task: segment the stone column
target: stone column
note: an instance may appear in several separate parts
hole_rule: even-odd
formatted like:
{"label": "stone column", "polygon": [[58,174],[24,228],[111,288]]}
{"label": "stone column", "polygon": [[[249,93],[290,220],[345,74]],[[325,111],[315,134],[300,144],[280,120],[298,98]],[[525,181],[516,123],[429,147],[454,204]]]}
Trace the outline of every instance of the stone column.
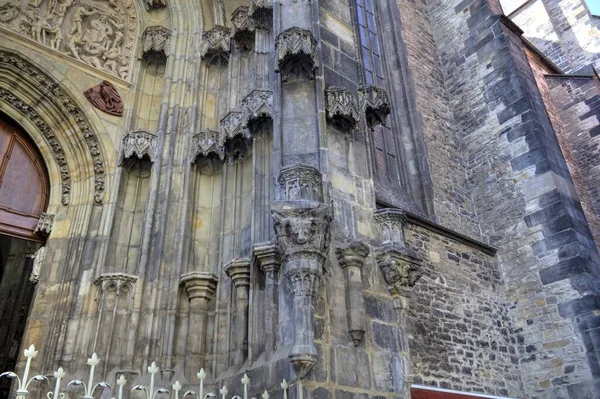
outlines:
{"label": "stone column", "polygon": [[362,340],[366,330],[365,322],[365,308],[362,287],[362,270],[365,261],[369,254],[370,250],[367,245],[358,241],[353,242],[336,248],[336,255],[340,265],[344,271],[346,286],[346,301],[349,332],[355,346],[358,346]]}
{"label": "stone column", "polygon": [[181,283],[184,287],[190,302],[190,308],[188,334],[188,341],[186,361],[186,373],[190,377],[195,375],[203,366],[203,361],[206,351],[207,320],[209,303],[213,298],[216,290],[218,279],[215,275],[208,273],[196,272],[186,274],[181,277]]}
{"label": "stone column", "polygon": [[271,243],[257,244],[254,249],[254,253],[255,263],[258,264],[261,270],[265,275],[265,295],[268,301],[266,305],[264,316],[264,331],[265,353],[268,359],[275,351],[277,342],[277,332],[279,295],[278,290],[279,273],[281,265],[278,248]]}
{"label": "stone column", "polygon": [[249,300],[250,272],[250,260],[246,258],[242,259],[234,259],[225,266],[225,272],[231,278],[235,288],[235,310],[236,314],[235,337],[235,350],[234,365],[241,366],[247,358],[248,348],[248,322]]}

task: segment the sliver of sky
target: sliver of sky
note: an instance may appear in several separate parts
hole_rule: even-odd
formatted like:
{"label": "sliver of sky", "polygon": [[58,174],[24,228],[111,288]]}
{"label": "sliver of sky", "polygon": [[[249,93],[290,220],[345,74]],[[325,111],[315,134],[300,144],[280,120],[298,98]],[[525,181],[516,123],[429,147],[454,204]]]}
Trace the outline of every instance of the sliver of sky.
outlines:
{"label": "sliver of sky", "polygon": [[589,10],[592,15],[596,16],[600,16],[600,0],[585,0],[586,3]]}

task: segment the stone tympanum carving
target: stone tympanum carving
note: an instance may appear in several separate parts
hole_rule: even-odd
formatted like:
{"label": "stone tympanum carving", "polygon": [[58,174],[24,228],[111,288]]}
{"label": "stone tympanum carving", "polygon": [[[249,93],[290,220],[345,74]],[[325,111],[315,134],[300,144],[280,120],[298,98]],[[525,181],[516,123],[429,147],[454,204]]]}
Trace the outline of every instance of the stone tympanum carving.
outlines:
{"label": "stone tympanum carving", "polygon": [[249,50],[253,48],[255,39],[255,30],[254,21],[249,16],[249,8],[246,6],[240,6],[233,12],[231,22],[232,20],[232,27],[231,34],[237,46],[244,49]]}
{"label": "stone tympanum carving", "polygon": [[389,114],[391,112],[389,100],[385,89],[376,86],[368,85],[368,86],[359,86],[360,109],[365,115],[368,127],[372,129],[379,125],[385,125]]}
{"label": "stone tympanum carving", "polygon": [[408,290],[420,279],[423,274],[422,267],[422,259],[413,251],[407,248],[398,246],[393,244],[389,244],[378,248],[376,256],[378,265],[382,272],[390,293],[395,300],[400,297],[405,298],[408,296]]}
{"label": "stone tympanum carving", "polygon": [[305,200],[312,201],[323,201],[322,176],[320,172],[311,166],[301,165],[293,165],[283,169],[279,175],[278,182],[283,191],[286,200],[291,201]]}
{"label": "stone tympanum carving", "polygon": [[115,87],[109,81],[103,81],[103,82],[89,89],[84,92],[85,97],[90,101],[90,103],[100,110],[111,115],[122,116],[124,106],[121,98]]}
{"label": "stone tympanum carving", "polygon": [[196,162],[203,158],[216,158],[222,161],[225,157],[224,149],[219,144],[220,133],[218,131],[208,130],[204,130],[193,136],[193,151],[192,162]]}
{"label": "stone tympanum carving", "polygon": [[295,328],[294,345],[288,357],[293,365],[299,377],[304,378],[317,361],[317,352],[314,342],[314,304],[327,255],[330,242],[330,227],[333,217],[331,207],[322,203],[306,201],[285,201],[272,203],[272,213],[278,248],[282,256],[283,268],[294,302],[293,316]]}
{"label": "stone tympanum carving", "polygon": [[264,90],[254,90],[242,100],[242,104],[244,117],[242,124],[243,128],[255,129],[256,125],[263,121],[272,120],[273,116],[273,95],[272,91]]}
{"label": "stone tympanum carving", "polygon": [[52,50],[68,56],[116,77],[124,79],[128,79],[137,33],[138,20],[133,0],[89,0],[85,1],[73,0],[40,0],[30,1],[4,0],[0,5],[0,27],[18,34]]}
{"label": "stone tympanum carving", "polygon": [[359,117],[358,108],[356,98],[351,91],[345,88],[337,87],[329,87],[325,92],[327,118],[335,124],[336,124],[346,131],[352,130],[357,128]]}
{"label": "stone tympanum carving", "polygon": [[346,284],[346,303],[349,328],[349,332],[355,346],[358,346],[362,340],[366,330],[366,324],[365,307],[362,286],[362,269],[366,259],[369,255],[370,251],[369,247],[365,244],[359,241],[355,241],[350,243],[337,246],[335,252],[339,263],[344,272]]}
{"label": "stone tympanum carving", "polygon": [[42,213],[35,228],[34,232],[42,236],[49,236],[52,230],[54,222],[55,216],[54,214]]}
{"label": "stone tympanum carving", "polygon": [[278,35],[275,43],[276,57],[276,72],[280,73],[283,82],[289,81],[298,78],[314,79],[314,70],[318,67],[317,46],[316,40],[312,33],[308,30],[296,27],[293,27],[284,31]]}
{"label": "stone tympanum carving", "polygon": [[256,29],[264,29],[268,30],[272,28],[273,24],[273,0],[250,0],[249,15],[255,22]]}
{"label": "stone tympanum carving", "polygon": [[232,111],[227,114],[220,122],[221,128],[221,134],[219,140],[219,145],[225,148],[226,157],[232,157],[236,158],[245,156],[251,144],[251,136],[249,131],[243,128],[243,120],[244,116],[242,112]]}
{"label": "stone tympanum carving", "polygon": [[157,139],[156,135],[144,130],[136,130],[126,134],[123,139],[122,160],[136,157],[141,160],[145,155],[149,158],[151,162],[154,162],[157,150]]}
{"label": "stone tympanum carving", "polygon": [[171,30],[162,26],[148,26],[142,35],[142,57],[145,61],[150,63],[155,62],[159,64],[165,64],[169,50],[169,44],[171,36]]}
{"label": "stone tympanum carving", "polygon": [[162,8],[167,6],[167,4],[166,0],[145,0],[145,6],[148,11]]}
{"label": "stone tympanum carving", "polygon": [[236,365],[241,366],[247,358],[248,348],[248,324],[249,302],[250,274],[250,260],[246,258],[241,259],[235,259],[226,265],[224,269],[225,273],[231,278],[235,289],[236,328],[235,337],[235,357],[234,361]]}
{"label": "stone tympanum carving", "polygon": [[201,58],[205,59],[209,66],[216,66],[220,67],[228,63],[231,48],[230,41],[231,32],[229,28],[217,24],[215,27],[203,33],[200,54]]}

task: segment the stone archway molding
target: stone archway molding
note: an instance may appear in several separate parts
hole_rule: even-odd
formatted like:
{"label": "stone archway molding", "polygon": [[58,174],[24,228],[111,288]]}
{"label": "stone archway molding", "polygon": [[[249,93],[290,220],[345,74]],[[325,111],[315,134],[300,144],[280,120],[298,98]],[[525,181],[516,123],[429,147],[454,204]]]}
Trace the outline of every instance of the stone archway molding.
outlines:
{"label": "stone archway molding", "polygon": [[[66,155],[65,146],[51,126],[40,114],[37,109],[41,102],[50,105],[51,110],[61,122],[69,121],[69,127],[73,129],[85,144],[91,160],[94,178],[93,198],[94,204],[103,204],[106,187],[106,166],[100,142],[82,108],[61,84],[24,56],[11,50],[0,48],[0,101],[7,103],[26,119],[39,129],[50,148],[60,171],[62,191],[61,196],[62,205],[68,205],[70,201],[72,180],[71,168],[80,167],[80,165],[70,165]],[[28,99],[26,95],[21,95],[21,90],[26,83],[36,92],[38,100],[34,102]],[[10,81],[2,78],[10,75]]]}

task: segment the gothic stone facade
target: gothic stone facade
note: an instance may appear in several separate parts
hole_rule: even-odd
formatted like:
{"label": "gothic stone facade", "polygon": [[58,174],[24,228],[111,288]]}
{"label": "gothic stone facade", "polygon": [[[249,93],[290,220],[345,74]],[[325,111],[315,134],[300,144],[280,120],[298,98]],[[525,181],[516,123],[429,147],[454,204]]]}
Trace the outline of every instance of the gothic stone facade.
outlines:
{"label": "gothic stone facade", "polygon": [[[281,394],[280,381],[288,380],[290,398],[409,398],[433,388],[516,398],[600,399],[600,191],[600,81],[593,66],[600,67],[600,23],[580,0],[344,0],[4,0],[0,2],[0,111],[2,119],[21,126],[38,148],[49,176],[48,206],[33,233],[41,244],[12,246],[9,252],[34,258],[30,291],[35,290],[21,340],[4,344],[3,352],[21,353],[33,343],[39,351],[31,371],[48,375],[61,366],[74,378],[86,379],[88,355],[98,353],[97,374],[115,388],[118,377],[126,376],[126,397],[133,386],[148,383],[148,365],[157,363],[156,386],[168,386],[178,379],[187,390],[197,386],[197,372],[204,367],[207,386],[239,389],[243,373],[251,375],[250,394]],[[17,262],[3,265],[0,318],[19,307],[8,293],[28,279]],[[17,328],[1,321],[0,332]],[[16,369],[26,366],[21,355]]]}

